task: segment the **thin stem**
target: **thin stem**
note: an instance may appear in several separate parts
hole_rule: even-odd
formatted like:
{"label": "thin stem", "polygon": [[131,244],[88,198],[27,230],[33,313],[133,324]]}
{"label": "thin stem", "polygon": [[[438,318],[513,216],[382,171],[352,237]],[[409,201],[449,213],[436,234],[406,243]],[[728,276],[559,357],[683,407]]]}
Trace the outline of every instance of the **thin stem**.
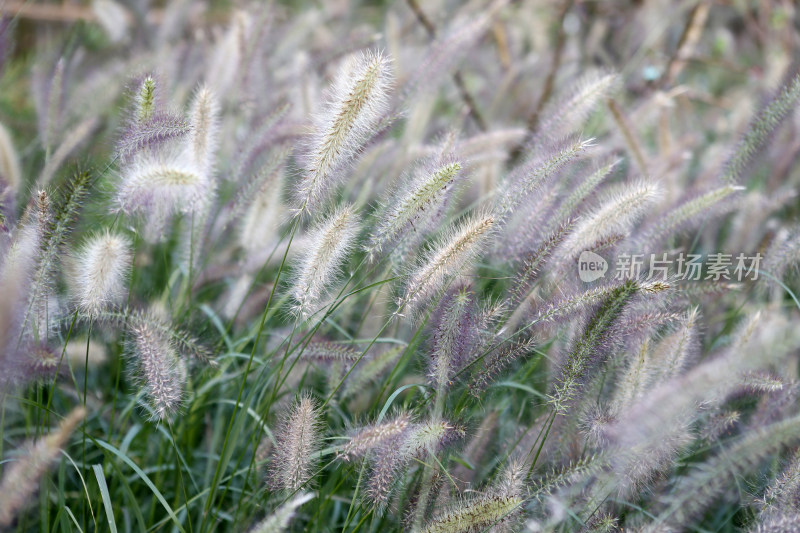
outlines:
{"label": "thin stem", "polygon": [[250,356],[247,363],[237,395],[236,401],[234,405],[234,409],[228,424],[225,437],[220,455],[204,510],[204,514],[200,529],[201,533],[205,532],[205,526],[209,517],[221,473],[222,465],[229,443],[230,436],[238,413],[240,404],[245,386],[260,339],[266,322],[267,314],[269,310],[277,287],[286,262],[289,250],[300,222],[300,218],[298,216],[294,221],[284,255],[269,297],[260,321],[256,337],[254,340]]}

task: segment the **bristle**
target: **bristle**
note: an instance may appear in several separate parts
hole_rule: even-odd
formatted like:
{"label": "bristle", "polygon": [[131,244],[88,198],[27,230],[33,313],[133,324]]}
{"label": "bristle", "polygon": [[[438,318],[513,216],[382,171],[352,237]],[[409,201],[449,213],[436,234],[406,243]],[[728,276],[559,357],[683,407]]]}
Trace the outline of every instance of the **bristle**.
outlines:
{"label": "bristle", "polygon": [[642,181],[626,185],[608,195],[598,203],[598,207],[578,224],[573,232],[565,241],[563,245],[563,258],[568,261],[595,242],[604,237],[614,234],[621,234],[626,235],[631,229],[634,223],[644,214],[646,209],[654,202],[658,194],[658,188],[652,183]]}
{"label": "bristle", "polygon": [[131,326],[131,332],[133,336],[133,349],[136,359],[138,371],[138,378],[141,382],[146,404],[149,409],[152,419],[159,421],[168,421],[180,411],[183,402],[187,371],[185,363],[177,355],[171,343],[156,330],[150,327],[145,323]]}
{"label": "bristle", "polygon": [[800,417],[797,416],[762,428],[757,428],[713,458],[702,468],[696,468],[678,480],[680,490],[674,491],[664,503],[665,509],[658,515],[657,522],[664,523],[676,528],[681,528],[689,520],[705,509],[733,480],[735,476],[745,473],[757,466],[763,458],[784,446],[800,443]]}
{"label": "bristle", "polygon": [[474,295],[468,286],[455,286],[450,289],[439,303],[434,320],[428,375],[437,391],[443,391],[451,385],[451,379],[455,372],[464,367],[471,359],[480,339],[478,308]]}
{"label": "bristle", "polygon": [[549,106],[540,122],[538,130],[551,138],[559,138],[580,129],[590,114],[602,101],[615,93],[621,85],[620,77],[616,73],[596,72],[589,72],[576,81],[568,94]]}
{"label": "bristle", "polygon": [[652,246],[658,246],[663,239],[673,235],[677,232],[691,227],[693,223],[699,220],[706,219],[712,214],[720,212],[725,200],[741,191],[741,187],[729,185],[708,192],[695,198],[690,199],[658,219],[651,229],[647,231],[637,241],[643,245]]}
{"label": "bristle", "polygon": [[800,452],[795,452],[793,457],[782,473],[777,476],[767,488],[760,502],[761,512],[761,516],[765,517],[777,514],[789,512],[800,508]]}
{"label": "bristle", "polygon": [[321,440],[321,412],[313,399],[309,397],[302,397],[294,403],[286,417],[280,430],[276,436],[277,445],[273,454],[270,475],[271,486],[276,490],[296,491],[304,487],[312,479],[317,460],[313,454],[318,450]]}
{"label": "bristle", "polygon": [[517,496],[487,495],[458,504],[451,509],[434,518],[422,531],[426,533],[469,533],[475,531],[483,531],[499,524],[508,519],[523,503],[523,499]]}
{"label": "bristle", "polygon": [[122,134],[116,145],[117,154],[124,161],[143,151],[157,149],[161,144],[181,138],[190,132],[192,126],[185,118],[175,113],[162,112],[155,113],[146,120],[134,122]]}
{"label": "bristle", "polygon": [[309,148],[304,156],[304,165],[296,193],[296,209],[298,213],[315,212],[326,199],[336,181],[336,172],[350,163],[371,136],[385,108],[392,79],[389,60],[379,53],[368,53],[347,63],[336,81],[324,110],[317,119]]}
{"label": "bristle", "polygon": [[593,145],[594,139],[582,140],[576,137],[558,143],[542,152],[514,170],[509,176],[506,182],[498,193],[498,199],[495,210],[499,219],[506,220],[530,194],[538,190],[549,179]]}
{"label": "bristle", "polygon": [[298,259],[292,293],[294,301],[293,311],[304,319],[317,311],[345,261],[353,245],[354,240],[358,232],[358,219],[352,207],[348,206],[341,206],[318,224],[311,232],[307,248]]}
{"label": "bristle", "polygon": [[419,172],[418,176],[407,186],[406,190],[401,191],[393,197],[384,201],[386,208],[380,215],[377,226],[370,239],[370,243],[367,248],[367,252],[373,256],[379,253],[406,231],[420,231],[424,228],[417,228],[420,219],[426,211],[434,210],[447,191],[451,187],[461,168],[461,164],[457,162],[451,162],[431,169]]}
{"label": "bristle", "polygon": [[782,88],[779,95],[762,110],[752,121],[743,137],[727,164],[722,180],[730,184],[735,184],[739,182],[749,163],[767,141],[774,130],[780,125],[783,120],[795,107],[800,97],[800,75],[796,75],[787,86]]}
{"label": "bristle", "polygon": [[216,97],[210,89],[204,86],[199,88],[195,93],[189,109],[188,118],[190,129],[188,144],[191,159],[196,167],[208,177],[213,173],[219,133],[219,107]]}
{"label": "bristle", "polygon": [[157,84],[155,78],[151,75],[147,75],[141,82],[138,87],[134,96],[134,102],[133,119],[141,123],[145,122],[151,119],[156,112],[158,99],[157,98]]}
{"label": "bristle", "polygon": [[120,303],[126,292],[125,282],[131,261],[130,243],[126,238],[118,234],[113,234],[107,231],[88,240],[77,254],[74,275],[74,288],[76,300],[83,313],[94,315],[101,310]]}
{"label": "bristle", "polygon": [[282,505],[269,516],[253,528],[249,533],[280,533],[286,530],[294,517],[298,508],[315,497],[313,494],[301,493]]}
{"label": "bristle", "polygon": [[82,421],[86,414],[85,408],[79,407],[71,412],[61,423],[57,430],[31,444],[28,453],[17,461],[6,467],[0,486],[0,492],[4,495],[0,500],[0,528],[10,527],[16,515],[30,502],[36,491],[42,477],[60,457],[62,452],[61,448],[65,446],[76,427]]}
{"label": "bristle", "polygon": [[116,201],[119,210],[127,214],[141,214],[156,218],[178,213],[189,214],[202,211],[214,193],[214,186],[204,173],[191,162],[182,157],[175,157],[162,160],[148,157],[136,161],[123,170]]}
{"label": "bristle", "polygon": [[191,357],[213,366],[214,362],[208,348],[184,329],[174,327],[169,320],[153,313],[134,309],[117,307],[99,310],[95,315],[78,314],[76,318],[82,322],[97,322],[118,328],[129,326],[133,328],[144,328],[152,331],[172,344],[180,351],[183,356]]}
{"label": "bristle", "polygon": [[438,240],[427,252],[421,263],[408,279],[404,295],[398,304],[398,312],[403,312],[407,307],[412,313],[429,300],[437,296],[451,278],[459,273],[478,257],[495,224],[495,218],[490,215],[483,215],[469,219],[450,231],[448,235]]}
{"label": "bristle", "polygon": [[554,385],[554,389],[550,396],[550,401],[557,411],[563,412],[575,395],[590,368],[598,363],[599,349],[601,342],[634,294],[639,290],[638,284],[631,281],[627,281],[613,290],[590,319],[583,333],[576,343],[561,369]]}
{"label": "bristle", "polygon": [[349,461],[355,458],[363,456],[367,451],[384,445],[398,438],[404,433],[411,423],[411,418],[409,414],[405,413],[401,413],[388,422],[376,424],[360,429],[352,436],[350,441],[345,445],[340,455],[343,461]]}
{"label": "bristle", "polygon": [[482,398],[484,393],[498,376],[502,372],[516,360],[521,360],[528,356],[535,348],[535,343],[532,339],[527,341],[516,343],[498,350],[498,348],[485,357],[480,367],[474,371],[469,384],[469,393],[476,398]]}
{"label": "bristle", "polygon": [[0,122],[0,180],[9,186],[14,193],[18,192],[22,182],[22,177],[19,158],[10,134],[6,127]]}
{"label": "bristle", "polygon": [[621,160],[613,160],[600,166],[581,181],[573,191],[561,204],[558,210],[545,230],[550,231],[554,229],[556,224],[562,223],[568,219],[572,214],[576,207],[580,205],[612,172],[619,164]]}
{"label": "bristle", "polygon": [[0,393],[5,393],[8,389],[30,380],[26,372],[24,366],[26,356],[25,351],[33,336],[33,329],[26,329],[31,311],[28,303],[32,303],[32,286],[39,261],[43,236],[40,225],[36,223],[28,223],[20,229],[17,236],[4,257],[0,271],[0,293],[4,294],[0,301]]}
{"label": "bristle", "polygon": [[410,425],[397,437],[391,440],[376,453],[368,484],[367,494],[371,502],[381,511],[386,505],[390,495],[397,482],[399,474],[403,471],[413,459],[422,459],[429,453],[435,453],[457,440],[462,438],[465,434],[463,429],[444,421],[429,421]]}

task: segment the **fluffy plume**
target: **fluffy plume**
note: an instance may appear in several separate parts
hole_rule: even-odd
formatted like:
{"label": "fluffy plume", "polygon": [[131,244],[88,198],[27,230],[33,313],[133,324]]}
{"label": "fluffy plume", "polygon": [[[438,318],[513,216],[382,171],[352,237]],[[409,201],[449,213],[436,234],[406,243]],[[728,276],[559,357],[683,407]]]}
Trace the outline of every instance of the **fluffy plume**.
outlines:
{"label": "fluffy plume", "polygon": [[572,192],[560,205],[557,211],[547,226],[545,231],[553,231],[557,224],[565,222],[575,209],[578,206],[610,175],[620,162],[620,160],[614,160],[601,165],[579,183]]}
{"label": "fluffy plume", "polygon": [[146,75],[139,84],[134,95],[134,102],[131,120],[141,123],[145,122],[151,119],[156,112],[159,103],[158,94],[158,87],[155,77],[151,75]]}
{"label": "fluffy plume", "polygon": [[188,150],[190,154],[190,158],[199,170],[208,177],[212,174],[217,149],[219,124],[219,107],[216,97],[208,87],[200,87],[195,93],[189,109],[188,120],[190,127],[188,142]]}
{"label": "fluffy plume", "polygon": [[49,327],[48,318],[57,316],[50,307],[50,303],[53,299],[53,279],[60,266],[63,248],[71,232],[74,219],[82,207],[90,187],[90,173],[83,172],[75,175],[54,202],[50,201],[49,195],[44,191],[40,191],[37,201],[38,222],[40,234],[38,262],[33,273],[28,302],[28,308],[25,319],[26,324],[35,323],[39,335],[45,337],[44,331]]}
{"label": "fluffy plume", "polygon": [[47,436],[40,439],[29,446],[28,453],[17,461],[5,467],[5,472],[0,485],[0,491],[4,495],[0,502],[0,527],[10,527],[15,517],[31,499],[36,490],[41,478],[59,458],[61,453],[61,448],[65,446],[76,427],[83,419],[86,413],[84,409],[80,407],[72,411],[62,422],[57,430]]}
{"label": "fluffy plume", "polygon": [[176,213],[189,214],[203,212],[214,190],[213,184],[203,172],[183,155],[164,157],[148,157],[137,161],[126,168],[122,173],[122,178],[117,195],[118,209],[127,214],[143,214],[158,220]]}
{"label": "fluffy plume", "polygon": [[469,385],[469,391],[472,396],[476,398],[482,398],[483,394],[498,376],[515,361],[523,359],[529,355],[534,349],[535,345],[534,341],[530,339],[522,342],[515,343],[500,349],[496,349],[485,356],[480,367],[474,370]]}
{"label": "fluffy plume", "polygon": [[411,416],[407,413],[401,413],[388,422],[380,423],[360,429],[354,433],[350,440],[344,447],[340,455],[343,460],[349,461],[354,458],[362,456],[369,450],[385,445],[401,436],[408,428],[411,423]]}
{"label": "fluffy plume", "polygon": [[[689,433],[690,424],[698,417],[698,405],[711,408],[721,403],[727,395],[739,386],[737,378],[744,372],[758,368],[781,354],[777,353],[764,354],[760,357],[748,356],[759,351],[758,345],[763,341],[755,333],[759,318],[757,314],[746,322],[737,339],[724,353],[695,367],[690,371],[650,388],[640,399],[622,412],[606,431],[615,452],[613,458],[613,468],[620,477],[615,489],[621,491],[634,488],[644,481],[657,470],[665,467],[678,451],[692,439]],[[685,337],[679,331],[675,334]]]}
{"label": "fluffy plume", "polygon": [[18,231],[17,238],[5,253],[0,264],[0,293],[4,294],[0,302],[0,392],[30,379],[25,370],[27,356],[25,352],[30,342],[30,337],[26,332],[26,328],[32,284],[37,266],[42,238],[42,228],[38,224],[28,223]]}
{"label": "fluffy plume", "polygon": [[351,206],[343,206],[338,208],[313,229],[308,240],[307,248],[298,259],[292,294],[294,301],[293,312],[306,319],[318,309],[352,248],[354,240],[358,232],[358,220]]}
{"label": "fluffy plume", "polygon": [[385,109],[392,80],[389,60],[379,53],[367,53],[346,61],[331,90],[322,112],[317,116],[309,144],[303,159],[302,173],[296,191],[296,208],[298,213],[317,211],[337,181],[337,173],[349,164],[372,136]]}
{"label": "fluffy plume", "polygon": [[654,348],[655,370],[656,374],[653,378],[657,381],[670,379],[682,373],[697,351],[697,323],[699,319],[699,311],[696,307],[689,310],[675,332],[667,336]]}
{"label": "fluffy plume", "polygon": [[117,144],[117,153],[122,160],[126,161],[133,156],[143,151],[154,150],[164,143],[181,138],[190,132],[191,128],[190,123],[183,117],[175,113],[167,112],[152,113],[147,119],[132,121],[122,134]]}
{"label": "fluffy plume", "polygon": [[578,388],[585,379],[589,369],[599,363],[598,359],[600,344],[633,295],[642,289],[637,283],[629,280],[612,290],[607,298],[593,314],[559,372],[550,400],[556,410],[563,412],[567,405],[574,397]]}
{"label": "fluffy plume", "polygon": [[8,185],[15,194],[18,191],[22,181],[19,157],[15,148],[10,134],[4,125],[0,122],[0,179]]}
{"label": "fluffy plume", "polygon": [[459,273],[478,257],[495,224],[495,218],[491,215],[481,215],[468,219],[453,229],[431,246],[418,267],[408,278],[404,295],[398,303],[398,312],[402,312],[406,307],[412,311],[416,311],[425,302],[439,294],[451,278]]}
{"label": "fluffy plume", "polygon": [[422,531],[426,533],[469,533],[475,531],[483,531],[499,524],[518,511],[523,502],[520,497],[508,496],[487,495],[470,500],[458,505],[436,517]]}
{"label": "fluffy plume", "polygon": [[569,261],[582,251],[588,249],[592,244],[616,234],[626,235],[631,229],[633,225],[644,213],[647,208],[652,205],[657,196],[658,190],[654,184],[643,181],[626,185],[606,196],[595,210],[579,222],[573,232],[565,241],[563,245],[563,257],[565,261]]}
{"label": "fluffy plume", "polygon": [[437,514],[423,530],[426,533],[466,533],[489,530],[494,531],[516,531],[517,529],[525,494],[524,485],[525,472],[523,463],[511,460],[500,474],[499,480],[494,486],[485,488],[483,495],[466,499],[452,505],[447,509]]}
{"label": "fluffy plume", "polygon": [[462,463],[455,466],[451,472],[452,478],[459,482],[459,487],[464,488],[471,486],[474,480],[480,473],[478,468],[467,466],[470,465],[478,465],[483,464],[485,458],[489,456],[496,441],[499,417],[499,415],[496,411],[492,411],[481,420],[480,425],[476,429],[473,437],[460,455],[465,459],[466,464]]}
{"label": "fluffy plume", "polygon": [[183,329],[174,327],[169,320],[148,312],[126,308],[111,308],[99,310],[96,315],[78,314],[77,319],[83,322],[96,321],[113,327],[120,328],[127,326],[151,330],[162,338],[166,339],[178,349],[183,356],[194,358],[207,364],[214,365],[211,354],[208,349],[196,338]]}
{"label": "fluffy plume", "polygon": [[383,509],[388,502],[389,497],[401,474],[406,469],[413,459],[424,459],[429,452],[434,454],[451,443],[464,437],[465,432],[461,427],[455,426],[445,421],[429,421],[421,423],[408,424],[397,436],[379,443],[375,452],[367,490],[368,498],[379,510]]}
{"label": "fluffy plume", "polygon": [[670,494],[664,502],[664,508],[651,528],[658,524],[665,524],[673,528],[681,528],[694,516],[715,500],[718,495],[728,487],[736,475],[745,473],[758,465],[763,458],[786,446],[791,445],[800,441],[800,417],[794,417],[763,428],[755,429],[736,443],[728,447],[700,468],[695,469],[678,481],[678,488]]}
{"label": "fluffy plume", "polygon": [[[800,228],[794,227],[781,238],[776,238],[774,243],[770,247],[767,252],[763,264],[762,269],[776,278],[781,279],[790,273],[792,268],[797,269],[798,264],[800,264]],[[775,283],[769,277],[766,281],[769,283]]]}
{"label": "fluffy plume", "polygon": [[479,312],[475,296],[470,287],[458,285],[450,288],[438,305],[434,320],[428,376],[438,391],[442,391],[451,384],[451,377],[470,361],[480,340]]}
{"label": "fluffy plume", "polygon": [[698,308],[693,308],[685,316],[676,330],[666,336],[653,347],[646,340],[630,361],[627,369],[621,380],[616,392],[615,404],[617,409],[627,406],[653,387],[680,374],[695,351],[696,326],[698,318]]}
{"label": "fluffy plume", "polygon": [[[161,112],[157,83],[151,75],[144,79],[135,95],[133,110],[128,133],[123,134],[119,149],[120,155],[132,154],[136,157],[126,157],[122,168],[116,198],[117,209],[126,214],[144,215],[149,218],[148,234],[157,234],[170,216],[178,213],[204,215],[214,195],[215,185],[212,175],[218,132],[218,106],[212,93],[206,88],[198,89],[191,104],[188,119],[184,122]],[[163,142],[178,137],[181,142]],[[148,150],[141,150],[146,147],[153,147]]]}
{"label": "fluffy plume", "polygon": [[793,533],[796,529],[797,524],[800,523],[800,513],[790,511],[769,517],[760,522],[753,528],[748,531],[751,533]]}
{"label": "fluffy plume", "polygon": [[108,232],[96,236],[87,241],[77,255],[74,268],[74,289],[77,302],[82,312],[92,315],[107,307],[118,304],[125,295],[125,281],[131,261],[130,243],[126,238],[120,235]]}
{"label": "fluffy plume", "polygon": [[251,35],[251,27],[255,21],[247,12],[236,10],[230,20],[230,25],[225,33],[215,44],[214,50],[209,59],[206,78],[220,95],[224,95],[229,91],[239,75],[244,50]]}
{"label": "fluffy plume", "polygon": [[762,518],[791,512],[796,509],[800,508],[800,452],[795,452],[794,456],[789,464],[784,470],[767,488],[760,502]]}
{"label": "fluffy plume", "polygon": [[778,96],[763,109],[759,113],[752,121],[742,139],[728,162],[722,179],[729,183],[737,183],[741,178],[749,163],[767,141],[774,130],[780,125],[783,120],[794,108],[800,97],[800,75],[796,75],[788,85],[781,90]]}
{"label": "fluffy plume", "polygon": [[136,358],[137,377],[141,384],[146,404],[153,419],[159,421],[169,420],[180,410],[183,401],[187,370],[185,363],[177,354],[171,342],[158,331],[143,322],[131,326],[133,350]]}
{"label": "fluffy plume", "polygon": [[285,173],[283,165],[268,167],[259,187],[249,199],[250,203],[243,215],[240,225],[239,238],[239,244],[250,254],[263,252],[273,245],[278,236],[278,232],[284,213],[282,201]]}
{"label": "fluffy plume", "polygon": [[663,239],[672,235],[679,230],[689,227],[701,217],[706,218],[712,213],[719,211],[723,201],[742,190],[742,187],[728,185],[713,190],[685,202],[672,210],[659,219],[637,242],[651,246],[656,246]]}
{"label": "fluffy plume", "polygon": [[301,493],[282,505],[277,509],[268,517],[254,527],[250,533],[280,533],[286,530],[295,515],[298,508],[309,501],[314,498],[314,494],[305,494]]}
{"label": "fluffy plume", "polygon": [[551,138],[559,138],[579,129],[598,104],[618,90],[620,85],[620,78],[616,73],[596,72],[589,72],[576,81],[568,93],[550,105],[546,111],[538,129]]}
{"label": "fluffy plume", "polygon": [[388,245],[394,242],[399,236],[408,231],[425,231],[424,227],[418,227],[421,219],[425,213],[435,210],[449,189],[450,191],[461,169],[461,164],[457,162],[447,162],[432,168],[426,167],[416,171],[416,176],[408,185],[383,202],[384,207],[378,218],[376,228],[372,234],[366,251],[373,256],[378,254]]}
{"label": "fluffy plume", "polygon": [[274,490],[284,489],[290,491],[295,491],[303,487],[312,478],[317,462],[315,455],[321,443],[321,412],[312,398],[308,397],[301,397],[291,408],[284,420],[279,432],[276,436],[277,444],[273,454],[270,473],[270,483]]}
{"label": "fluffy plume", "polygon": [[530,194],[538,190],[544,183],[576,158],[589,147],[593,146],[593,139],[584,140],[573,138],[561,142],[544,150],[514,170],[509,176],[504,185],[498,193],[499,198],[496,207],[497,216],[504,219],[511,215]]}

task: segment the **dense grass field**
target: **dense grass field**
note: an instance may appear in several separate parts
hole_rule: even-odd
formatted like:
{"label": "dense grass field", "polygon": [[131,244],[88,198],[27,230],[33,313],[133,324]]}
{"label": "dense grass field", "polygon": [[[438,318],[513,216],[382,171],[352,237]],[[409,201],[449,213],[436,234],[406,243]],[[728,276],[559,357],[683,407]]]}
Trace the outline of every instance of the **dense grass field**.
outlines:
{"label": "dense grass field", "polygon": [[800,304],[797,268],[800,261],[800,9],[793,0],[556,0],[220,2],[123,0],[0,2],[0,532],[225,532],[330,531],[511,532],[800,532]]}

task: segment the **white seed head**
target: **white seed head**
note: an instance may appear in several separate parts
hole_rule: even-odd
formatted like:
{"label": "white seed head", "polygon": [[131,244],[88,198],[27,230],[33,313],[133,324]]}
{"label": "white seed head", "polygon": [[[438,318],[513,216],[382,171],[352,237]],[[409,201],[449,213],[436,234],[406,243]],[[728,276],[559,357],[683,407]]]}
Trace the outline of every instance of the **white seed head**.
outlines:
{"label": "white seed head", "polygon": [[421,217],[428,211],[435,210],[448,189],[456,178],[461,168],[461,163],[453,161],[449,161],[431,168],[424,168],[405,190],[384,201],[386,207],[378,220],[376,228],[371,236],[370,243],[366,248],[369,253],[375,255],[407,231],[417,231],[423,229],[416,227]]}
{"label": "white seed head", "polygon": [[294,491],[299,489],[309,481],[313,475],[317,459],[313,456],[319,447],[322,437],[320,429],[321,421],[321,412],[314,400],[309,397],[301,397],[292,407],[282,426],[280,432],[276,435],[277,443],[273,456],[271,466],[271,483],[273,488]]}
{"label": "white seed head", "polygon": [[269,516],[255,526],[251,533],[282,533],[287,529],[298,508],[315,497],[313,494],[301,493],[279,507]]}
{"label": "white seed head", "polygon": [[14,192],[18,191],[22,179],[19,158],[18,154],[13,144],[10,134],[3,124],[0,123],[0,180],[4,181]]}
{"label": "white seed head", "polygon": [[122,178],[116,199],[119,210],[127,214],[143,214],[156,218],[178,213],[188,214],[202,212],[209,202],[214,190],[214,184],[202,170],[184,156],[163,158],[147,157],[136,161],[122,172]]}
{"label": "white seed head", "polygon": [[294,311],[299,315],[306,318],[315,312],[335,279],[351,248],[358,231],[358,220],[351,206],[341,206],[320,223],[311,233],[308,246],[297,262],[296,278],[292,292],[294,301]]}
{"label": "white seed head", "polygon": [[29,452],[19,460],[4,467],[5,472],[0,485],[0,492],[3,496],[0,500],[0,527],[4,530],[11,525],[16,515],[31,499],[35,492],[42,477],[56,460],[60,457],[61,449],[67,442],[75,428],[83,419],[86,413],[84,408],[78,407],[69,414],[62,422],[56,431],[30,445]]}
{"label": "white seed head", "polygon": [[190,106],[188,117],[191,130],[188,140],[188,149],[190,153],[190,158],[196,167],[208,177],[213,173],[213,169],[219,134],[219,107],[215,94],[207,87],[203,86],[197,90]]}
{"label": "white seed head", "polygon": [[278,237],[278,230],[284,215],[284,207],[281,201],[285,174],[282,166],[273,171],[264,181],[263,185],[259,188],[242,218],[239,234],[239,245],[250,254],[266,250],[274,244]]}
{"label": "white seed head", "polygon": [[131,262],[130,244],[127,238],[121,235],[107,232],[90,238],[77,255],[74,276],[74,290],[78,305],[82,311],[88,314],[95,314],[103,309],[120,302],[126,293],[125,281]]}
{"label": "white seed head", "polygon": [[372,136],[387,106],[388,95],[392,80],[390,61],[380,53],[365,53],[347,60],[334,83],[323,110],[316,118],[309,145],[303,157],[303,169],[296,193],[296,207],[298,214],[317,209],[325,200],[336,180],[338,171],[349,164]]}
{"label": "white seed head", "polygon": [[171,342],[158,331],[147,323],[143,322],[132,327],[134,349],[138,364],[138,376],[144,391],[145,401],[154,420],[168,420],[180,410],[182,404],[187,373],[186,365],[176,352]]}
{"label": "white seed head", "polygon": [[440,293],[449,279],[458,274],[474,260],[481,252],[486,239],[490,235],[495,223],[495,218],[491,215],[481,215],[471,218],[450,231],[430,248],[419,267],[410,275],[406,287],[405,294],[399,303],[398,313],[406,306],[413,311],[426,301]]}
{"label": "white seed head", "polygon": [[615,234],[627,235],[636,221],[643,215],[645,211],[656,199],[658,195],[658,188],[654,183],[643,181],[623,185],[619,190],[614,191],[603,200],[596,209],[580,222],[572,234],[567,238],[562,246],[563,256],[568,262],[577,254],[599,241]]}

